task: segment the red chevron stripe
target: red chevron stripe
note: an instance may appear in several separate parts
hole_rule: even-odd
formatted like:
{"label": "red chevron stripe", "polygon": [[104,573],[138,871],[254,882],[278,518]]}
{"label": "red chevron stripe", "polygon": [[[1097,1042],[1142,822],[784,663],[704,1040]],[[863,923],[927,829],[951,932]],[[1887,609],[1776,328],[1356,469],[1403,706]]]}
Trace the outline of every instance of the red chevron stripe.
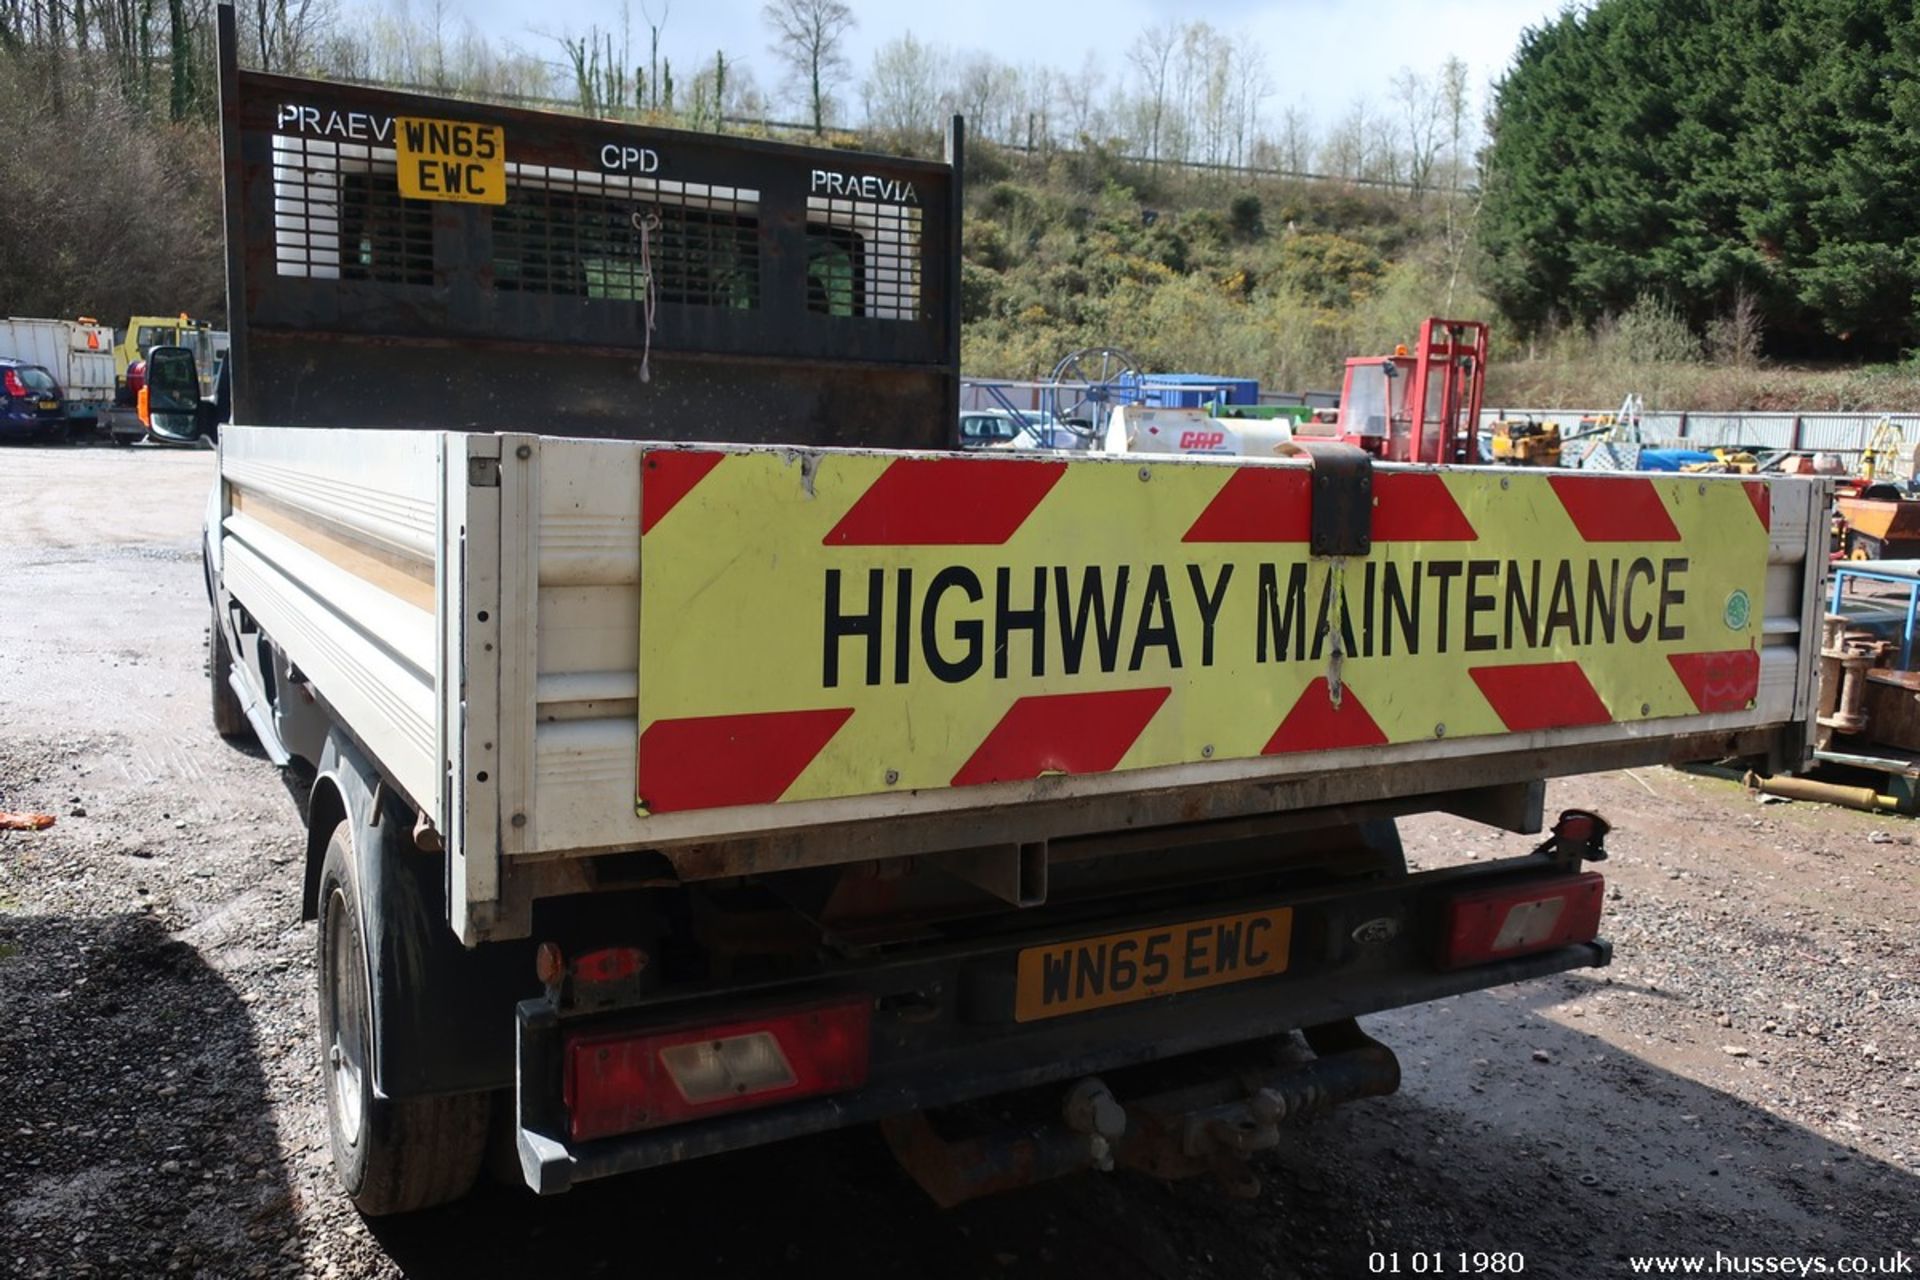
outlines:
{"label": "red chevron stripe", "polygon": [[[1311,471],[1302,468],[1250,467],[1235,471],[1183,537],[1186,543],[1307,543],[1310,539]],[[1372,517],[1372,541],[1473,541],[1479,537],[1440,476],[1434,473],[1375,471],[1373,478],[1375,505]]]}
{"label": "red chevron stripe", "polygon": [[1307,543],[1310,538],[1310,471],[1302,467],[1258,466],[1235,470],[1182,538],[1186,543]]}
{"label": "red chevron stripe", "polygon": [[646,452],[643,463],[641,502],[641,531],[643,535],[652,530],[726,455],[720,452],[685,450],[653,450]]}
{"label": "red chevron stripe", "polygon": [[1670,654],[1667,659],[1701,713],[1744,710],[1757,695],[1761,659],[1755,649],[1725,651]]}
{"label": "red chevron stripe", "polygon": [[1375,470],[1373,480],[1375,502],[1372,535],[1373,542],[1420,541],[1476,541],[1478,534],[1452,495],[1442,476],[1431,472],[1400,472]]}
{"label": "red chevron stripe", "polygon": [[1583,539],[1589,542],[1652,542],[1679,541],[1680,535],[1653,481],[1643,478],[1596,475],[1554,475],[1549,482]]}
{"label": "red chevron stripe", "polygon": [[1766,481],[1754,480],[1746,480],[1741,482],[1763,528],[1770,532],[1771,524],[1771,490]]}
{"label": "red chevron stripe", "polygon": [[1016,459],[943,458],[901,458],[888,465],[823,540],[824,545],[875,546],[938,545],[1000,545],[1008,541],[1067,470],[1065,462]]}
{"label": "red chevron stripe", "polygon": [[1343,688],[1340,708],[1333,707],[1327,678],[1319,676],[1307,686],[1262,751],[1265,756],[1303,751],[1385,745],[1388,740],[1350,687]]}
{"label": "red chevron stripe", "polygon": [[776,802],[853,714],[853,708],[825,709],[656,720],[641,735],[638,752],[638,796],[649,812],[658,813]]}
{"label": "red chevron stripe", "polygon": [[1510,732],[1610,723],[1613,718],[1577,661],[1470,668],[1470,674],[1484,696]]}
{"label": "red chevron stripe", "polygon": [[954,786],[1032,779],[1046,772],[1095,773],[1113,770],[1171,693],[1170,687],[1157,687],[1103,692],[1029,696],[1018,698],[951,781]]}

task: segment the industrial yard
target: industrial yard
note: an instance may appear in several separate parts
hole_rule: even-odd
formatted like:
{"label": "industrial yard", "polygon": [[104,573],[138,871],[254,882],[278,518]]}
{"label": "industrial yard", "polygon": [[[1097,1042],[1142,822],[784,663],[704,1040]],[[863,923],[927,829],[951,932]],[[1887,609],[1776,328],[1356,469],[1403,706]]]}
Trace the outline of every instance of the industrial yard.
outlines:
{"label": "industrial yard", "polygon": [[[0,809],[54,814],[50,829],[0,835],[0,1270],[12,1275],[415,1276],[552,1273],[628,1274],[639,1237],[660,1274],[919,1274],[939,1276],[1283,1277],[1415,1271],[1414,1254],[1519,1255],[1529,1276],[1626,1275],[1647,1256],[1883,1261],[1920,1252],[1920,856],[1912,820],[1797,803],[1763,804],[1736,785],[1654,768],[1552,782],[1547,808],[1592,807],[1615,823],[1603,933],[1615,946],[1614,964],[1364,1019],[1399,1054],[1406,1078],[1397,1095],[1349,1105],[1255,1161],[1258,1195],[1232,1199],[1206,1180],[1164,1185],[1136,1173],[1087,1174],[940,1212],[899,1169],[872,1129],[856,1128],[589,1186],[545,1201],[504,1183],[446,1209],[389,1221],[361,1219],[331,1175],[312,1013],[314,926],[298,919],[303,832],[289,787],[258,751],[221,742],[208,722],[199,527],[216,456],[208,451],[7,448],[0,553],[12,606],[0,612]],[[1416,867],[1521,853],[1530,839],[1431,814],[1404,824]],[[737,1226],[743,1201],[757,1208],[752,1231]]]}
{"label": "industrial yard", "polygon": [[1337,1280],[1373,1276],[1920,1275],[1920,240],[1912,235],[1920,11],[1822,0],[1393,6],[895,6],[839,0],[577,4],[4,0],[0,4],[0,982],[0,1280],[609,1276]]}

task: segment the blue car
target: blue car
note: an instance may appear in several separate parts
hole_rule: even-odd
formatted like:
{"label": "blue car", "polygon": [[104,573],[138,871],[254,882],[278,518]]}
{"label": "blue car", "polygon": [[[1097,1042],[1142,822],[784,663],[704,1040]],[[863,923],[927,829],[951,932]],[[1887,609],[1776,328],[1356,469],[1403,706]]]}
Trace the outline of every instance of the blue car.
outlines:
{"label": "blue car", "polygon": [[0,356],[0,439],[38,438],[51,439],[65,437],[66,413],[62,390],[50,372],[42,366]]}

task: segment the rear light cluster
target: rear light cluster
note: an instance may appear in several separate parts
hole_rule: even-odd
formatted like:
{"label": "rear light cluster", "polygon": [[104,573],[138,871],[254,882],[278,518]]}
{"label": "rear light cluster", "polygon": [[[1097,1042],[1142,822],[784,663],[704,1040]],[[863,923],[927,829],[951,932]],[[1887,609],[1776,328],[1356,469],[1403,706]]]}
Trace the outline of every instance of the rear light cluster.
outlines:
{"label": "rear light cluster", "polygon": [[8,369],[0,373],[0,384],[4,384],[4,389],[7,396],[17,398],[26,398],[30,393],[16,370]]}
{"label": "rear light cluster", "polygon": [[641,1032],[582,1033],[565,1041],[563,1086],[571,1139],[581,1142],[795,1099],[860,1088],[867,1080],[872,1002],[866,996],[711,1024]]}
{"label": "rear light cluster", "polygon": [[1476,890],[1461,894],[1449,900],[1441,965],[1452,969],[1549,950],[1572,943],[1590,941],[1597,935],[1604,896],[1604,879],[1600,874],[1589,872],[1542,881]]}

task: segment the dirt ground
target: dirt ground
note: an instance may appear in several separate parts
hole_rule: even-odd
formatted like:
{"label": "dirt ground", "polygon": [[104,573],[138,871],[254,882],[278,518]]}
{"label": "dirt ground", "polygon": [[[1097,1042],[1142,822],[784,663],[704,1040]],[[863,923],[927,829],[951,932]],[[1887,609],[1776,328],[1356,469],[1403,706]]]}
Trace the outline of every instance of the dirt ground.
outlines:
{"label": "dirt ground", "polygon": [[[1519,1254],[1529,1276],[1627,1276],[1639,1255],[1818,1260],[1829,1267],[1920,1254],[1920,854],[1910,822],[1800,805],[1760,805],[1733,786],[1657,769],[1554,783],[1548,804],[1598,808],[1616,823],[1606,930],[1618,947],[1615,965],[1367,1020],[1401,1055],[1407,1079],[1398,1096],[1350,1106],[1263,1161],[1258,1199],[1230,1200],[1210,1186],[1091,1175],[941,1213],[896,1168],[872,1131],[851,1131],[586,1187],[548,1202],[500,1185],[448,1210],[396,1222],[362,1222],[335,1188],[328,1165],[311,1015],[313,928],[298,921],[301,838],[293,795],[264,757],[223,744],[209,727],[198,528],[214,459],[202,451],[0,448],[0,808],[55,813],[51,830],[0,836],[0,1275],[395,1276],[893,1274],[941,1277],[1267,1277],[1350,1276],[1472,1271],[1473,1252]],[[1422,865],[1505,854],[1521,841],[1440,816],[1407,823],[1408,849]]]}

